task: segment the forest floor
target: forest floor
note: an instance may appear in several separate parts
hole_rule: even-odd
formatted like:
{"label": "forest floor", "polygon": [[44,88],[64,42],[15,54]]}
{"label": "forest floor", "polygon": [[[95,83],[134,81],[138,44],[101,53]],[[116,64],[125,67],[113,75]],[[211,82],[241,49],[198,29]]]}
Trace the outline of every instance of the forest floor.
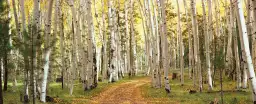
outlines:
{"label": "forest floor", "polygon": [[109,88],[108,88],[97,96],[92,98],[91,101],[91,103],[95,104],[99,103],[110,104],[144,104],[147,102],[146,99],[143,98],[140,87],[145,84],[150,82],[149,78],[140,78],[138,79],[132,80],[128,82],[124,83],[118,84]]}
{"label": "forest floor", "polygon": [[[110,87],[106,89],[96,96],[95,96],[90,99],[88,104],[154,104],[158,103],[165,104],[169,104],[172,102],[166,98],[145,98],[141,88],[147,84],[150,84],[151,80],[150,81],[150,77],[144,77],[142,78],[138,78],[131,80],[127,82],[117,84]],[[82,98],[78,98],[73,100],[74,101],[73,103],[75,104],[79,102],[82,102],[87,99]]]}
{"label": "forest floor", "polygon": [[[215,78],[215,82],[213,91],[208,92],[208,87],[207,83],[203,84],[203,92],[198,92],[191,94],[189,92],[190,90],[194,90],[198,91],[198,86],[194,87],[192,79],[189,79],[185,73],[185,84],[181,87],[179,78],[172,80],[170,78],[171,93],[167,94],[163,86],[158,89],[151,87],[151,77],[142,76],[126,77],[114,83],[108,83],[107,81],[99,82],[97,88],[87,91],[83,91],[81,83],[80,84],[78,80],[74,86],[73,95],[69,95],[69,89],[67,88],[61,89],[61,83],[52,82],[49,87],[48,91],[48,95],[56,99],[57,101],[53,103],[46,103],[49,104],[56,104],[54,103],[61,104],[210,104],[213,102],[220,102],[220,85],[218,76]],[[246,89],[236,90],[236,81],[225,78],[223,86],[224,94],[224,104],[248,104],[252,102],[252,94],[250,88]],[[12,92],[12,85],[10,82],[8,86],[8,91],[3,93],[4,97],[4,104],[21,104],[20,100],[18,100],[20,97],[20,93],[22,93],[23,89],[22,81],[19,81],[16,92]],[[38,104],[41,104],[40,101],[37,100]]]}

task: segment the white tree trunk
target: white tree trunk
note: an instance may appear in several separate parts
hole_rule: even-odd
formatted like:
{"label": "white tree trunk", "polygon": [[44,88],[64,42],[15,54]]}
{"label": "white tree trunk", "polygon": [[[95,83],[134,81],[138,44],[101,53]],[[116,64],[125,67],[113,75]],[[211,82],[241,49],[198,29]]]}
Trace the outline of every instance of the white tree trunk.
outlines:
{"label": "white tree trunk", "polygon": [[[209,35],[212,35],[212,23],[211,25],[212,21],[212,0],[208,0],[208,23],[206,20],[206,15],[205,4],[203,0],[202,0],[203,12],[204,22],[204,26],[207,26],[207,28],[204,28],[205,40],[205,45],[206,51],[205,49],[206,53],[205,51],[206,57],[206,65],[208,77],[208,80],[209,90],[212,90],[213,88],[212,82],[211,69],[210,56],[209,39]],[[207,23],[209,24],[206,24]]]}
{"label": "white tree trunk", "polygon": [[103,56],[102,65],[103,63],[102,67],[103,65],[102,71],[103,69],[102,73],[103,71],[103,78],[106,79],[107,79],[107,73],[108,67],[107,69],[108,64],[107,53],[107,36],[105,28],[105,12],[104,7],[105,3],[104,5],[104,0],[101,0],[102,6],[102,28],[103,42]]}
{"label": "white tree trunk", "polygon": [[167,35],[166,17],[165,10],[165,0],[160,0],[161,10],[162,14],[162,18],[161,31],[163,32],[161,38],[162,42],[161,40],[162,44],[161,43],[162,47],[162,59],[164,71],[165,88],[165,89],[167,93],[170,93],[170,89],[171,91],[170,87],[168,75],[168,71],[169,67],[168,68],[169,64],[168,66],[167,55],[168,52],[167,47],[168,49],[167,39],[166,35]]}
{"label": "white tree trunk", "polygon": [[128,4],[129,1],[127,1],[129,0],[125,1],[125,21],[126,35],[126,55],[125,56],[127,60],[126,61],[126,71],[130,74],[131,73],[130,58],[130,50],[129,52],[130,47],[129,42],[130,44],[129,39],[129,34],[130,36],[129,29],[129,23],[128,19],[129,9],[128,10],[129,6],[129,2]]}
{"label": "white tree trunk", "polygon": [[50,37],[46,39],[46,43],[47,41],[45,48],[46,48],[45,53],[45,61],[43,69],[44,69],[43,79],[42,84],[41,99],[42,102],[46,102],[46,92],[47,80],[49,69],[49,65],[50,61],[49,59],[51,54],[52,48],[50,48],[50,42],[51,26],[51,20],[52,12],[53,0],[51,0],[47,3],[49,3],[48,6],[48,10],[47,17],[48,17],[46,21],[45,28],[46,35],[50,35],[47,37]]}
{"label": "white tree trunk", "polygon": [[[179,41],[179,46],[180,56],[179,54],[180,58],[179,56],[180,60],[180,64],[181,78],[181,85],[184,85],[184,67],[183,63],[184,65],[183,56],[183,40],[182,36],[181,23],[180,9],[179,4],[179,0],[175,0],[177,1],[177,6],[178,20],[178,27]],[[165,49],[164,47],[163,49]]]}
{"label": "white tree trunk", "polygon": [[73,0],[69,0],[69,5],[71,9],[72,15],[72,27],[73,33],[72,40],[73,38],[72,42],[73,40],[72,48],[71,63],[71,70],[70,75],[71,75],[69,79],[70,81],[70,94],[71,96],[73,92],[74,82],[76,74],[77,64],[76,66],[77,62],[76,51],[77,47],[76,49],[77,41],[77,34],[79,34],[78,22],[77,18],[75,17],[77,17],[76,12],[74,5],[74,1]]}
{"label": "white tree trunk", "polygon": [[[195,0],[191,0],[191,4],[192,16],[192,25],[193,29],[192,29],[194,41],[194,55],[195,69],[196,69],[198,70],[199,74],[199,89],[201,93],[202,89],[202,77],[200,67],[200,63],[199,48],[198,50],[199,46],[198,48],[199,43],[198,38],[199,40],[198,35],[197,16],[196,8],[196,4]],[[195,71],[194,69],[194,74],[195,72]]]}
{"label": "white tree trunk", "polygon": [[186,17],[186,20],[188,32],[188,37],[189,51],[188,57],[189,63],[188,68],[189,74],[189,78],[192,78],[191,72],[192,68],[192,59],[193,55],[192,44],[191,40],[192,42],[191,38],[192,39],[191,35],[190,30],[191,29],[189,25],[190,25],[189,20],[188,22],[188,17],[187,8],[188,10],[187,5],[187,0],[183,0]]}
{"label": "white tree trunk", "polygon": [[108,14],[109,12],[109,21],[110,35],[111,43],[110,41],[111,46],[110,55],[110,75],[109,82],[115,81],[118,79],[116,78],[115,78],[117,73],[116,72],[117,68],[116,63],[117,60],[115,59],[117,58],[116,53],[116,45],[115,38],[114,21],[113,23],[114,19],[113,14],[114,12],[112,11],[113,9],[112,5],[113,1],[111,0],[108,3],[109,9]]}
{"label": "white tree trunk", "polygon": [[252,37],[252,44],[253,42],[252,49],[252,55],[253,57],[252,58],[254,66],[255,69],[256,67],[256,31],[255,26],[256,28],[256,21],[255,23],[256,19],[256,0],[252,0],[251,2],[252,6],[252,10],[253,14],[252,12],[252,17],[255,17],[251,19],[253,20],[251,21],[255,21],[251,24],[253,25],[251,26],[255,28],[252,28],[252,35],[251,33]]}
{"label": "white tree trunk", "polygon": [[[251,79],[252,88],[253,96],[255,99],[256,93],[256,82],[254,69],[251,56],[250,53],[249,43],[248,38],[246,26],[245,21],[242,5],[241,0],[238,0],[237,3],[238,10],[237,12],[240,19],[238,21],[240,25],[241,23],[241,31],[243,34],[243,40],[244,40],[243,42],[245,50],[246,57],[248,68],[249,76],[250,81]],[[254,98],[254,103],[256,102]]]}
{"label": "white tree trunk", "polygon": [[[228,5],[227,7],[227,0],[225,0],[226,4],[225,11],[226,9],[226,19],[227,23],[228,27],[227,25],[228,31],[228,37],[227,50],[225,64],[226,70],[231,70],[233,65],[232,62],[233,64],[233,57],[234,59],[232,52],[232,43],[233,37],[232,39],[233,35],[232,37],[233,33],[232,30],[233,26],[232,28],[233,17],[233,13],[231,11],[231,7],[230,9]],[[230,14],[228,17],[228,13]]]}

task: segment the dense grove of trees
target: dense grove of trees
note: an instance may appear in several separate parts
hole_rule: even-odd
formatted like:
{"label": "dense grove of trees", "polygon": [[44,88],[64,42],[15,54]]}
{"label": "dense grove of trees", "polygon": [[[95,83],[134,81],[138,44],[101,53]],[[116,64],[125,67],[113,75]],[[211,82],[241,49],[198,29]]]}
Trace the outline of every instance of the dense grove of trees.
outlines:
{"label": "dense grove of trees", "polygon": [[99,81],[115,82],[126,76],[132,77],[138,75],[151,76],[152,83],[150,84],[155,88],[162,88],[163,84],[167,93],[172,93],[171,84],[169,80],[170,70],[180,70],[180,82],[181,86],[185,84],[184,75],[187,71],[195,87],[199,92],[203,91],[203,82],[208,83],[208,90],[212,91],[214,88],[215,81],[221,80],[221,85],[223,77],[236,81],[238,90],[242,88],[248,88],[248,79],[252,87],[253,97],[253,101],[256,102],[256,82],[254,69],[256,65],[256,0],[146,0],[0,0],[0,7],[0,85],[4,84],[0,88],[0,103],[3,104],[2,90],[7,91],[7,84],[12,82],[12,91],[17,91],[17,80],[23,81],[23,91],[21,95],[24,103],[32,102],[35,104],[37,98],[46,103],[47,90],[50,83],[57,80],[62,82],[62,89],[67,88],[72,96],[75,82],[77,79],[82,84],[81,88],[85,90],[90,90],[96,88]]}

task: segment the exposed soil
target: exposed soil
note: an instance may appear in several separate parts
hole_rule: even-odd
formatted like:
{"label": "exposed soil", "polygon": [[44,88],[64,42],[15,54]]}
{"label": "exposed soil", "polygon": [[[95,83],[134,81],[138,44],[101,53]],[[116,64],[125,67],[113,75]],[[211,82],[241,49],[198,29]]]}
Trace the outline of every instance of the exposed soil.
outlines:
{"label": "exposed soil", "polygon": [[131,80],[131,81],[124,83],[118,84],[107,89],[101,93],[97,96],[92,98],[90,102],[90,104],[147,104],[147,101],[143,98],[141,93],[140,86],[144,85],[145,84],[150,82],[151,81],[147,78],[143,78],[141,79]]}

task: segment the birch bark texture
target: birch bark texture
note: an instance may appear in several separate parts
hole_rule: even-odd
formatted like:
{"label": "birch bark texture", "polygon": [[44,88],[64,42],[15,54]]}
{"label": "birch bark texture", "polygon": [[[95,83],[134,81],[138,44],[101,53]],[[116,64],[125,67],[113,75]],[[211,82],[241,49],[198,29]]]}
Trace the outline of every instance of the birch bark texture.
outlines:
{"label": "birch bark texture", "polygon": [[180,17],[181,14],[180,13],[179,0],[175,0],[177,1],[177,6],[178,20],[178,28],[179,42],[179,49],[180,53],[179,51],[180,56],[179,54],[180,58],[179,56],[180,60],[180,65],[181,79],[181,85],[184,85],[184,67],[183,63],[184,65],[183,52],[183,40],[182,36],[181,23],[181,15]]}
{"label": "birch bark texture", "polygon": [[45,56],[44,71],[42,84],[41,99],[42,102],[46,102],[46,91],[47,79],[49,70],[50,58],[51,53],[52,49],[50,46],[50,42],[51,26],[51,22],[52,12],[53,0],[49,0],[51,1],[48,1],[48,7],[47,18],[45,26],[45,31],[46,29],[45,33],[48,38],[46,38],[47,44],[46,42]]}
{"label": "birch bark texture", "polygon": [[171,88],[170,87],[168,75],[169,73],[168,74],[169,69],[168,64],[167,54],[168,52],[167,47],[168,49],[167,38],[166,39],[167,31],[166,19],[165,6],[166,8],[165,4],[165,0],[160,0],[160,2],[162,17],[161,15],[162,19],[161,18],[162,22],[161,26],[162,33],[163,31],[161,38],[162,36],[161,40],[162,44],[161,43],[162,47],[162,59],[164,72],[164,76],[165,88],[166,92],[169,93],[171,92]]}
{"label": "birch bark texture", "polygon": [[[242,5],[242,4],[241,0],[237,0],[237,13],[240,19],[238,21],[240,25],[241,23],[241,29],[243,40],[244,40],[242,44],[244,44],[245,51],[247,63],[248,66],[249,78],[251,82],[252,87],[253,97],[255,98],[256,94],[256,82],[254,69],[251,56],[249,45],[248,37],[245,21]],[[254,98],[254,103],[256,103],[256,100],[255,102],[256,98],[255,100]]]}

